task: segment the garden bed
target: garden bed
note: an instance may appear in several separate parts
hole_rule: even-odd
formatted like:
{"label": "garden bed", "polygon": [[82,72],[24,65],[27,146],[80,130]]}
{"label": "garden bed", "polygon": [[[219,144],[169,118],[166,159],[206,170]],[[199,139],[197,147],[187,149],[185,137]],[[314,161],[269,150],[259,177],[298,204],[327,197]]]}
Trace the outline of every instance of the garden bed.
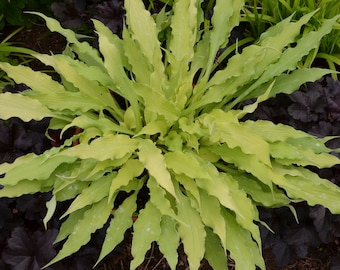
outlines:
{"label": "garden bed", "polygon": [[[39,233],[43,230],[42,219],[47,211],[43,204],[51,198],[48,194],[30,195],[17,200],[5,200],[0,206],[7,220],[0,227],[3,231],[0,246],[0,269],[12,269],[7,265],[10,261],[14,266],[19,259],[16,255],[16,243],[13,234],[15,228],[17,228],[16,237],[26,235],[31,238],[31,242],[20,243],[19,247],[26,257],[31,260],[31,253],[35,249],[39,251],[43,261],[55,251],[50,247],[46,249],[46,254],[37,245],[42,244],[42,238],[51,244],[60,225],[56,216],[47,232]],[[322,130],[326,133],[325,127],[333,123],[335,127],[338,123],[337,116],[340,112],[334,107],[328,107],[329,103],[322,108],[314,108],[309,104],[301,104],[293,96],[281,98],[291,104],[282,104],[282,108],[278,108],[278,99],[269,101],[257,110],[252,117],[259,119],[264,119],[263,113],[272,112],[273,107],[282,111],[274,115],[267,115],[269,120],[276,122],[282,122],[303,130],[302,126],[307,127],[305,131],[310,132],[308,128],[313,127],[314,135],[317,129],[315,125],[320,122],[321,115],[327,111],[328,116],[332,115],[332,122],[325,124],[323,118]],[[327,243],[319,243],[312,245],[309,238],[306,244],[309,252],[302,258],[297,258],[285,266],[278,267],[274,254],[278,253],[278,249],[269,245],[263,253],[268,270],[286,270],[293,269],[310,270],[314,269],[323,270],[335,270],[340,269],[340,251],[338,231],[331,231],[332,235]],[[11,41],[16,45],[22,45],[30,49],[44,53],[52,52],[59,53],[64,49],[65,40],[61,35],[49,32],[43,24],[36,24],[32,28],[26,29],[17,34]],[[6,137],[7,141],[14,144],[7,150],[12,152],[15,157],[30,151],[36,142],[31,138],[38,138],[33,132],[44,134],[46,125],[39,126],[38,130],[34,130],[34,125],[28,126],[14,120],[12,127],[6,134],[14,137]],[[84,267],[80,269],[91,269],[96,261],[103,238],[103,232],[99,231],[94,234],[90,243],[76,254],[59,265],[60,269],[79,269],[65,267]],[[126,233],[124,241],[99,265],[94,269],[101,270],[128,269],[129,263],[132,258],[130,251],[131,245],[131,231]],[[169,269],[165,259],[154,243],[146,255],[143,264],[139,266],[137,270],[148,269]],[[295,120],[282,110],[297,103],[307,111],[306,116],[301,116],[301,110]],[[187,270],[189,266],[183,248],[178,248],[179,257],[178,270]],[[291,250],[281,250],[288,254],[289,258],[281,258],[281,262],[290,260],[295,256],[294,252],[298,251],[299,245],[285,245],[284,247]],[[304,231],[304,226],[312,226],[313,219],[308,216],[296,230]],[[340,224],[340,219],[328,216],[323,221],[331,223],[335,227]],[[35,60],[29,64],[38,71],[47,67]],[[324,173],[334,180],[338,178],[337,170]],[[199,269],[204,270],[212,269],[204,259]],[[70,205],[66,202],[60,205],[59,218],[64,210]],[[337,97],[334,91],[339,91],[340,97],[340,85],[337,81],[333,86],[333,94]],[[336,136],[340,135],[338,130],[332,130],[331,134],[316,134],[325,136],[329,135]],[[53,147],[44,140],[44,148]],[[305,93],[306,89],[301,88],[299,93]],[[11,28],[4,31],[9,33],[14,30]],[[230,269],[233,269],[233,263],[230,259]],[[318,83],[326,88],[325,82]],[[313,227],[309,232],[316,233]],[[279,240],[286,240],[283,235]],[[32,265],[32,269],[37,269],[36,266]],[[319,100],[313,100],[320,104]],[[2,161],[14,161],[5,159]],[[21,146],[26,149],[19,149]],[[30,141],[25,142],[25,138]]]}

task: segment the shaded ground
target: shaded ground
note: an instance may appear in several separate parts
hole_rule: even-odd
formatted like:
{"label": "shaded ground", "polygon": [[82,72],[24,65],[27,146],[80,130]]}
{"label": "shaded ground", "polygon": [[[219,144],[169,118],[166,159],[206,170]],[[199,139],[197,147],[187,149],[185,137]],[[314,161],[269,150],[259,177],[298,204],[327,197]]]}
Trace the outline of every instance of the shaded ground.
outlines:
{"label": "shaded ground", "polygon": [[[52,52],[57,53],[62,52],[65,46],[65,38],[57,33],[52,33],[48,30],[44,24],[36,24],[31,28],[25,29],[21,31],[13,37],[10,41],[13,45],[25,47],[42,53],[47,53]],[[12,33],[16,29],[20,27],[14,27],[5,28],[2,32],[1,39],[3,39]]]}
{"label": "shaded ground", "polygon": [[[330,244],[320,246],[316,248],[310,249],[309,253],[306,258],[297,260],[297,261],[285,267],[277,267],[274,257],[270,250],[264,251],[265,262],[268,270],[330,270],[332,259],[336,256],[340,256],[340,249],[339,242],[335,242]],[[35,25],[34,28],[24,30],[16,35],[12,40],[16,46],[23,46],[43,53],[47,53],[51,52],[58,53],[62,51],[65,45],[65,39],[58,34],[49,32],[43,24],[39,25]],[[130,253],[131,239],[131,233],[127,233],[126,238],[108,257],[101,266],[96,268],[98,270],[121,270],[128,269],[129,262],[132,258]],[[156,245],[153,245],[145,258],[145,260],[138,270],[152,270],[169,269],[165,259],[159,251]],[[185,270],[189,269],[185,255],[181,246],[178,251],[180,260],[177,269],[180,270]],[[208,270],[212,269],[206,261],[202,261],[200,270]],[[37,60],[29,64],[36,69],[42,69],[44,68]],[[2,39],[12,32],[15,28],[5,30],[1,38]],[[230,269],[234,269],[232,260],[230,262]],[[332,270],[340,270],[340,267],[333,267]],[[334,265],[340,265],[339,261]]]}
{"label": "shaded ground", "polygon": [[[331,243],[326,245],[321,245],[318,247],[309,249],[309,253],[306,258],[302,258],[297,260],[293,263],[287,266],[283,267],[279,267],[276,265],[274,257],[270,250],[265,250],[264,255],[266,261],[266,265],[268,270],[331,270],[331,265],[335,263],[332,259],[340,255],[340,248],[339,243]],[[340,266],[336,267],[333,267],[332,270],[339,270]],[[339,265],[339,263],[336,264]]]}
{"label": "shaded ground", "polygon": [[[340,266],[331,268],[331,264],[340,265],[339,261],[334,263],[331,259],[340,256],[340,249],[339,242],[336,242],[325,245],[321,245],[315,248],[311,248],[308,255],[304,258],[296,260],[295,262],[284,267],[278,267],[275,262],[275,259],[270,249],[265,250],[263,254],[264,256],[267,270],[339,270]],[[127,234],[125,241],[117,247],[113,253],[109,255],[108,259],[104,261],[104,264],[95,270],[122,270],[129,269],[129,261],[132,257],[129,251],[131,243],[131,234]],[[153,245],[149,252],[148,252],[142,265],[139,266],[137,270],[170,270],[170,269],[165,259],[158,249],[156,245]],[[189,270],[188,262],[181,246],[178,251],[179,255],[179,263],[176,270]],[[199,270],[213,270],[207,262],[208,261],[202,260]],[[229,270],[235,270],[233,261],[229,259]]]}

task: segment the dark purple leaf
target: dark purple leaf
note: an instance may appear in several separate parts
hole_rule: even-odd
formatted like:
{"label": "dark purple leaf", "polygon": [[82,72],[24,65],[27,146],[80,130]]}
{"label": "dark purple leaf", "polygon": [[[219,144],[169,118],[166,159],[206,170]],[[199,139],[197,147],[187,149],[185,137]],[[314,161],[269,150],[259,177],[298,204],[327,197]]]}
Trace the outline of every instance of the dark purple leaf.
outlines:
{"label": "dark purple leaf", "polygon": [[340,134],[340,127],[334,126],[334,123],[322,120],[322,121],[317,122],[313,125],[312,125],[309,133],[310,133],[319,137],[329,136],[333,135]]}
{"label": "dark purple leaf", "polygon": [[311,226],[310,225],[312,224],[302,224],[302,226],[298,226],[296,230],[291,230],[289,233],[286,238],[287,243],[298,247],[301,246],[315,246],[319,243],[317,234],[315,232]]}
{"label": "dark purple leaf", "polygon": [[300,244],[298,245],[294,245],[292,246],[295,252],[295,256],[298,258],[305,258],[308,254],[308,249],[309,245],[307,244]]}
{"label": "dark purple leaf", "polygon": [[340,256],[336,256],[332,258],[331,262],[331,266],[330,270],[340,270]]}
{"label": "dark purple leaf", "polygon": [[60,270],[58,269],[69,270],[75,270],[73,269],[82,270],[93,270],[93,266],[96,262],[97,257],[98,259],[100,249],[92,247],[87,244],[87,245],[82,247],[78,252],[69,257],[65,259],[53,266],[52,266],[54,270]]}
{"label": "dark purple leaf", "polygon": [[1,258],[0,261],[0,269],[3,270],[11,270],[8,265],[5,264]]}
{"label": "dark purple leaf", "polygon": [[5,203],[2,199],[0,202],[0,230],[4,227],[8,220],[12,218],[12,213],[7,203]]}
{"label": "dark purple leaf", "polygon": [[11,141],[12,138],[11,137],[10,130],[7,124],[4,120],[0,120],[0,152],[6,152],[10,149]]}
{"label": "dark purple leaf", "polygon": [[105,24],[113,33],[120,33],[123,27],[123,19],[125,15],[125,12],[123,6],[123,1],[121,0],[106,0],[108,1],[103,1],[95,6],[96,11],[95,18],[99,20]]}
{"label": "dark purple leaf", "polygon": [[282,267],[292,262],[295,258],[295,251],[293,247],[288,245],[286,242],[282,241],[278,241],[274,246],[273,248],[273,252],[275,256],[275,260],[277,265],[281,267]]}
{"label": "dark purple leaf", "polygon": [[51,194],[49,193],[39,193],[35,194],[30,194],[24,195],[18,198],[16,202],[16,206],[17,210],[23,213],[24,213],[25,218],[29,220],[41,220],[44,216],[46,212],[46,202],[51,198]]}
{"label": "dark purple leaf", "polygon": [[299,103],[295,103],[288,107],[288,111],[289,113],[294,119],[299,120],[303,122],[307,122],[314,121],[317,119],[317,115],[312,112],[311,112],[310,108],[304,106]]}
{"label": "dark purple leaf", "polygon": [[[10,269],[25,270],[38,270],[42,267],[55,256],[56,252],[53,247],[53,243],[55,239],[58,232],[57,230],[53,229],[46,231],[35,231],[34,233],[26,232],[21,226],[13,230],[11,237],[8,241],[8,246],[3,253],[3,259],[5,263],[13,267]],[[53,269],[51,268],[45,268],[48,269]]]}
{"label": "dark purple leaf", "polygon": [[13,85],[6,85],[3,90],[2,92],[4,93],[7,92],[14,93],[18,93],[28,89],[30,88],[27,85],[23,84],[15,84]]}
{"label": "dark purple leaf", "polygon": [[334,236],[339,238],[340,234],[340,215],[332,215],[327,209],[320,205],[313,207],[310,210],[310,216],[313,220],[313,222],[316,232],[317,232],[320,239],[323,243],[329,243],[334,240]]}
{"label": "dark purple leaf", "polygon": [[76,29],[84,25],[85,21],[84,19],[85,15],[86,1],[80,0],[65,0],[64,2],[58,3],[57,2],[53,3],[51,7],[52,11],[56,17],[60,20],[62,25],[67,28]]}

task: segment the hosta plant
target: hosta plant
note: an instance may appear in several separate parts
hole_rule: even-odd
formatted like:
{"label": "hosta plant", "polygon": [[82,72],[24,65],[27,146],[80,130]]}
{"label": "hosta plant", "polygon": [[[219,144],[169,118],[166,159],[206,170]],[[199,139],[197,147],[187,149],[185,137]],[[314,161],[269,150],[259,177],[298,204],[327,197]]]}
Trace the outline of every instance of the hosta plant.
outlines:
{"label": "hosta plant", "polygon": [[239,24],[243,0],[216,0],[211,19],[205,17],[199,0],[177,0],[170,11],[151,16],[140,0],[125,0],[126,23],[121,39],[97,20],[93,21],[98,36],[99,52],[87,43],[78,41],[74,32],[62,28],[58,22],[41,14],[51,31],[56,31],[67,37],[68,45],[63,54],[50,55],[34,53],[34,57],[53,68],[60,76],[55,80],[48,75],[26,67],[1,63],[0,67],[17,82],[27,84],[31,89],[18,94],[8,93],[0,94],[0,118],[18,117],[25,121],[51,118],[49,129],[61,131],[61,136],[71,130],[73,135],[59,145],[39,155],[32,153],[0,166],[1,184],[0,197],[13,197],[28,193],[52,191],[52,199],[47,203],[48,211],[44,220],[46,227],[59,201],[73,200],[62,218],[63,222],[55,242],[64,242],[63,247],[49,265],[61,260],[77,251],[90,240],[91,234],[109,222],[98,263],[121,242],[127,229],[133,228],[131,269],[135,269],[142,261],[152,242],[156,242],[171,268],[176,269],[178,246],[182,243],[191,269],[198,269],[202,259],[206,258],[214,269],[227,269],[226,249],[235,262],[237,269],[265,269],[258,226],[260,222],[256,206],[272,207],[289,206],[291,202],[306,201],[311,205],[322,204],[334,213],[340,213],[340,189],[329,181],[320,178],[304,167],[309,165],[324,168],[339,163],[339,159],[327,152],[331,150],[324,146],[325,139],[319,139],[284,125],[275,125],[269,121],[240,121],[245,115],[254,111],[258,103],[281,92],[290,93],[307,81],[314,81],[331,71],[317,68],[297,68],[298,62],[319,44],[321,38],[330,32],[338,17],[325,20],[319,28],[301,35],[301,30],[316,13],[309,13],[294,23],[288,17],[262,34],[257,43],[230,57],[224,69],[216,70],[215,58],[219,49],[225,47],[232,29]]}

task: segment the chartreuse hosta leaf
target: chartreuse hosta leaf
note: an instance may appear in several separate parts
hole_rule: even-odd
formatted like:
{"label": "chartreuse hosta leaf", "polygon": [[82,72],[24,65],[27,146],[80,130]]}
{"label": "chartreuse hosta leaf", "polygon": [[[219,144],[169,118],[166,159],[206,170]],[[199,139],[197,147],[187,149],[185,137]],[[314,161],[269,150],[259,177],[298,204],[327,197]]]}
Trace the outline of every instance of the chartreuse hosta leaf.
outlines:
{"label": "chartreuse hosta leaf", "polygon": [[225,230],[226,226],[225,221],[221,214],[221,206],[218,199],[215,197],[208,194],[205,190],[201,189],[200,190],[200,198],[199,198],[201,202],[199,206],[200,208],[200,212],[202,220],[206,226],[207,226],[212,229],[215,234],[218,235],[221,246],[225,249],[226,249],[226,232]]}
{"label": "chartreuse hosta leaf", "polygon": [[262,183],[256,178],[248,174],[245,174],[239,171],[232,169],[228,168],[228,171],[246,193],[250,195],[253,200],[257,203],[262,206],[269,207],[277,207],[284,206],[289,204],[290,200],[284,192],[280,189],[275,186],[271,189],[267,186]]}
{"label": "chartreuse hosta leaf", "polygon": [[[0,98],[0,105],[2,109],[0,113],[1,119],[7,119],[11,118],[15,114],[20,118],[25,121],[36,120],[40,120],[46,117],[50,117],[57,116],[44,105],[38,101],[25,96],[8,93],[3,93]],[[28,108],[24,111],[23,108]]]}
{"label": "chartreuse hosta leaf", "polygon": [[189,267],[192,269],[198,269],[200,265],[200,261],[204,258],[205,242],[205,236],[206,234],[203,223],[197,208],[192,205],[196,203],[188,193],[186,197],[179,192],[178,191],[180,203],[177,205],[178,209],[178,214],[181,219],[185,222],[183,225],[181,222],[178,226],[178,231],[183,243],[184,249],[188,257]]}
{"label": "chartreuse hosta leaf", "polygon": [[148,181],[147,185],[150,191],[150,200],[162,214],[170,217],[176,220],[178,219],[178,218],[174,210],[171,206],[170,201],[167,197],[166,191],[158,184],[154,177],[150,177],[149,181]]}
{"label": "chartreuse hosta leaf", "polygon": [[116,174],[112,180],[111,178],[111,183],[109,187],[108,186],[109,194],[109,199],[111,199],[116,192],[123,186],[127,186],[130,181],[135,177],[137,177],[143,172],[144,168],[144,167],[140,161],[133,159],[129,159],[131,160],[126,161],[124,165],[118,170],[117,175]]}
{"label": "chartreuse hosta leaf", "polygon": [[[47,160],[46,156],[40,155],[42,156],[37,156],[28,163],[26,162],[19,162],[23,159],[16,161],[7,168],[7,170],[0,170],[1,173],[6,173],[6,177],[2,181],[3,184],[11,186],[15,185],[21,181],[26,180],[47,180],[49,177],[60,164],[65,163],[70,163],[75,161],[75,158],[71,157],[59,156],[54,156],[48,159]],[[5,168],[8,166],[3,166]]]}
{"label": "chartreuse hosta leaf", "polygon": [[206,78],[210,75],[212,67],[215,61],[216,53],[217,50],[222,47],[225,47],[231,30],[239,23],[239,19],[237,15],[236,11],[241,9],[243,5],[243,1],[222,0],[224,1],[217,1],[213,13],[217,15],[212,17],[212,30],[210,33],[210,44],[209,53],[208,64],[206,68],[207,69],[205,74]]}
{"label": "chartreuse hosta leaf", "polygon": [[225,254],[225,249],[220,243],[220,238],[216,235],[208,228],[206,228],[205,250],[205,257],[208,261],[212,268],[215,269],[228,270],[227,258]]}
{"label": "chartreuse hosta leaf", "polygon": [[83,208],[88,205],[91,205],[103,199],[107,194],[107,190],[109,189],[112,179],[111,180],[111,175],[107,176],[104,176],[100,179],[92,182],[90,186],[82,190],[81,195],[77,196],[63,216],[64,217],[75,211]]}
{"label": "chartreuse hosta leaf", "polygon": [[99,161],[103,161],[107,159],[119,159],[127,155],[131,155],[136,149],[138,145],[138,142],[128,136],[119,134],[117,135],[111,135],[105,136],[95,139],[89,144],[85,143],[83,144],[79,144],[73,147],[66,149],[58,155],[72,157],[77,157],[82,159],[93,158]]}
{"label": "chartreuse hosta leaf", "polygon": [[[300,200],[305,200],[311,205],[321,204],[325,206],[333,213],[337,213],[340,206],[339,197],[340,192],[339,188],[329,181],[325,181],[319,178],[317,174],[305,169],[300,167],[294,168],[288,168],[279,164],[274,164],[274,172],[282,177],[278,185],[285,189],[289,197],[293,199]],[[323,190],[323,192],[319,192],[319,188]],[[274,182],[277,178],[273,177]]]}
{"label": "chartreuse hosta leaf", "polygon": [[[153,90],[155,90],[158,92],[162,92],[162,85],[165,78],[164,68],[164,64],[162,60],[162,54],[160,46],[160,42],[158,39],[158,33],[155,21],[150,15],[148,11],[144,10],[144,5],[142,1],[126,0],[125,5],[127,12],[127,23],[129,26],[129,33],[131,37],[136,43],[138,47],[140,52],[145,56],[147,62],[144,68],[149,68],[151,72],[149,76],[148,75],[150,81],[149,84]],[[128,57],[130,61],[131,57]]]}
{"label": "chartreuse hosta leaf", "polygon": [[265,269],[264,261],[261,255],[261,251],[258,247],[257,243],[252,240],[252,236],[249,231],[241,227],[235,219],[232,213],[225,209],[223,209],[222,214],[223,217],[226,222],[226,242],[227,248],[230,252],[231,256],[235,261],[236,267],[243,270],[250,269],[255,269],[255,265],[259,266],[261,269]]}
{"label": "chartreuse hosta leaf", "polygon": [[77,223],[82,219],[84,214],[91,206],[87,206],[83,208],[70,214],[64,222],[63,222],[58,235],[55,241],[55,243],[62,241],[72,234]]}
{"label": "chartreuse hosta leaf", "polygon": [[[329,154],[330,150],[324,145],[328,138],[320,139],[286,126],[265,121],[242,121],[244,115],[253,112],[259,103],[279,93],[291,93],[304,83],[318,79],[331,71],[320,68],[298,68],[299,63],[317,47],[322,37],[331,31],[339,16],[320,21],[320,26],[305,34],[302,30],[318,11],[304,15],[300,20],[292,21],[292,17],[285,18],[262,34],[254,44],[249,44],[250,39],[241,40],[242,51],[233,54],[234,45],[225,48],[231,31],[239,24],[244,0],[222,0],[210,1],[213,6],[212,18],[205,17],[209,12],[202,9],[202,0],[175,0],[170,10],[163,9],[159,14],[150,15],[141,0],[125,0],[126,18],[121,38],[114,34],[101,22],[93,20],[98,40],[98,50],[83,41],[79,41],[73,31],[64,28],[55,20],[39,13],[51,31],[56,31],[65,36],[68,44],[64,52],[55,56],[31,52],[32,56],[52,67],[59,76],[51,76],[22,65],[13,66],[7,63],[0,63],[0,68],[18,83],[23,83],[32,88],[21,93],[0,93],[0,119],[18,117],[25,121],[51,118],[49,129],[61,130],[61,136],[77,131],[60,146],[46,151],[42,155],[30,154],[18,158],[11,164],[5,163],[0,165],[1,184],[0,197],[13,197],[28,193],[52,191],[53,198],[48,204],[48,214],[44,220],[45,225],[51,217],[60,201],[73,200],[64,214],[60,232],[55,242],[65,241],[59,253],[48,265],[73,254],[89,241],[92,233],[109,223],[97,265],[123,240],[125,231],[132,227],[133,232],[131,269],[136,269],[143,261],[146,253],[155,242],[172,269],[176,269],[178,259],[177,248],[182,243],[191,269],[198,269],[204,256],[214,269],[228,269],[226,249],[235,262],[237,270],[265,269],[261,251],[261,240],[257,225],[260,221],[256,206],[272,207],[289,206],[293,202],[305,200],[311,205],[322,204],[334,213],[340,214],[340,188],[305,168],[309,165],[321,168],[338,164],[340,159]],[[230,57],[225,67],[215,63],[215,56],[224,49]],[[148,200],[141,206],[136,197],[146,191]],[[254,102],[246,107],[241,102],[254,97]],[[128,195],[122,202],[118,195],[123,193]],[[134,223],[132,217],[138,215]]]}
{"label": "chartreuse hosta leaf", "polygon": [[46,192],[50,190],[51,188],[51,181],[45,181],[45,183],[40,182],[42,181],[33,180],[27,181],[29,180],[23,180],[12,186],[6,186],[6,190],[0,190],[0,196],[2,197],[6,197],[10,198],[19,197],[23,192],[24,189],[26,195],[27,194],[33,194],[37,192],[37,190],[41,191],[42,192]]}
{"label": "chartreuse hosta leaf", "polygon": [[[173,6],[174,14],[171,18],[171,38],[169,41],[167,55],[170,66],[169,70],[170,74],[169,81],[169,89],[166,93],[168,98],[176,102],[181,109],[184,107],[186,102],[192,91],[192,85],[193,75],[188,72],[189,68],[189,64],[194,55],[194,46],[196,42],[198,27],[197,4],[202,1],[192,0],[187,1],[176,1]],[[186,27],[182,27],[185,23]]]}
{"label": "chartreuse hosta leaf", "polygon": [[171,269],[176,269],[176,267],[178,260],[178,256],[177,249],[179,245],[180,241],[180,237],[177,228],[177,222],[172,218],[170,216],[164,215],[163,217],[162,215],[162,220],[160,225],[161,227],[161,234],[157,242],[159,246],[160,251],[163,253]]}
{"label": "chartreuse hosta leaf", "polygon": [[118,209],[114,211],[114,215],[110,222],[110,224],[107,230],[104,242],[101,251],[100,255],[97,262],[98,263],[116,247],[124,238],[124,232],[132,226],[133,222],[132,217],[137,208],[136,197],[137,199],[137,192],[136,192],[126,199],[124,201],[119,207]]}
{"label": "chartreuse hosta leaf", "polygon": [[85,212],[83,216],[75,225],[72,232],[67,239],[61,250],[56,257],[45,266],[46,267],[64,258],[77,251],[84,245],[89,242],[92,233],[103,226],[106,222],[112,210],[112,201],[109,201],[105,198],[100,201],[94,204]]}
{"label": "chartreuse hosta leaf", "polygon": [[175,197],[176,195],[174,187],[171,178],[170,174],[166,167],[167,165],[162,154],[160,148],[159,150],[150,139],[146,139],[144,140],[139,140],[139,149],[138,156],[139,154],[139,159],[143,164],[148,171],[149,171],[150,175],[154,177],[158,184]]}
{"label": "chartreuse hosta leaf", "polygon": [[97,50],[92,47],[89,43],[85,42],[80,42],[77,37],[77,34],[71,30],[62,28],[59,22],[50,18],[43,14],[35,12],[27,12],[29,13],[38,15],[43,18],[46,22],[46,24],[51,31],[60,33],[61,35],[65,36],[69,44],[71,44],[73,52],[77,54],[80,59],[90,66],[97,66],[102,67],[102,61],[100,55]]}
{"label": "chartreuse hosta leaf", "polygon": [[[288,67],[289,70],[294,70],[299,61],[302,57],[306,55],[312,50],[318,47],[321,37],[329,33],[332,29],[332,25],[338,20],[340,16],[337,16],[329,20],[326,20],[322,26],[318,31],[312,31],[305,35],[300,39],[297,42],[296,46],[293,48],[289,48],[285,51],[283,53],[278,61],[270,65],[257,82],[251,86],[248,90],[241,94],[243,99],[259,96],[258,92],[250,94],[251,93],[250,89],[255,89],[261,84],[269,79],[269,78],[277,76],[285,78],[284,69]],[[277,93],[282,93],[280,92],[289,93],[296,90],[301,83],[298,82],[303,77],[307,81],[313,81],[320,76],[326,75],[322,72],[327,72],[323,69],[317,69],[309,70],[301,69],[294,72],[302,72],[306,74],[304,76],[301,74],[293,78],[292,76],[292,84],[284,89],[279,87],[279,81],[273,90],[271,96],[273,96]],[[309,17],[309,14],[304,17]],[[239,97],[238,101],[242,100]]]}
{"label": "chartreuse hosta leaf", "polygon": [[[63,79],[69,82],[85,96],[91,99],[91,103],[96,104],[100,104],[101,107],[108,108],[110,107],[115,110],[113,112],[118,116],[122,117],[122,113],[121,110],[111,97],[111,95],[104,86],[100,85],[99,82],[92,77],[93,68],[86,71],[84,69],[82,63],[78,61],[64,55],[56,55],[52,56],[44,55],[38,55],[33,55],[47,65],[51,66],[58,72],[63,74]],[[103,76],[107,75],[106,73],[97,71],[96,75]],[[102,80],[109,80],[105,76]],[[94,88],[97,91],[93,91]]]}
{"label": "chartreuse hosta leaf", "polygon": [[149,201],[145,206],[145,208],[140,211],[138,218],[135,223],[133,227],[134,231],[134,236],[132,242],[131,253],[134,258],[131,262],[130,269],[136,269],[144,260],[145,254],[149,249],[153,241],[157,241],[159,238],[161,233],[161,229],[160,225],[161,221],[161,214],[157,208]]}

